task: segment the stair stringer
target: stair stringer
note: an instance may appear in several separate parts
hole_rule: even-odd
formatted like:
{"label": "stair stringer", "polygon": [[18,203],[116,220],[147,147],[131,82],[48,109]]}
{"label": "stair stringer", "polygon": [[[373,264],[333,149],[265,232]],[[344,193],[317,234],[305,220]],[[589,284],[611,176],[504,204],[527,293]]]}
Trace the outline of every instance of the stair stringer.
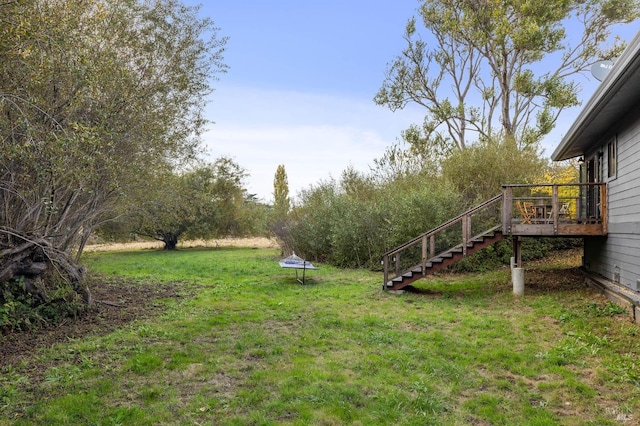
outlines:
{"label": "stair stringer", "polygon": [[471,239],[467,246],[466,254],[464,254],[462,244],[454,247],[438,255],[433,257],[426,262],[427,266],[423,272],[422,265],[418,265],[412,268],[395,278],[386,283],[386,290],[399,290],[407,286],[420,279],[424,278],[453,264],[474,253],[492,245],[503,239],[503,233],[495,228]]}

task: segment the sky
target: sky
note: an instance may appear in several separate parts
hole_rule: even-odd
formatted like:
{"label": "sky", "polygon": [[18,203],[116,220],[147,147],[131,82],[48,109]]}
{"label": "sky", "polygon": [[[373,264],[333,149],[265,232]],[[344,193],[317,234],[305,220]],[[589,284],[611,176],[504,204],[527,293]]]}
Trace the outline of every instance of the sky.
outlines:
{"label": "sky", "polygon": [[[262,0],[228,1],[213,0],[202,4],[200,15],[210,17],[220,29],[219,36],[229,37],[223,59],[229,68],[213,85],[215,90],[206,111],[207,118],[213,122],[202,137],[210,160],[223,156],[230,157],[248,172],[245,188],[264,202],[273,201],[273,181],[278,164],[285,165],[291,198],[295,200],[300,191],[331,179],[339,180],[342,172],[348,168],[367,173],[374,159],[380,158],[410,124],[423,122],[424,112],[416,105],[394,112],[373,102],[373,98],[383,83],[387,66],[401,51],[405,44],[402,37],[407,20],[414,15],[419,0],[326,0],[322,1],[274,0],[267,2]],[[545,151],[548,156],[580,110],[574,110],[562,115]],[[581,95],[585,102],[596,87],[592,80]],[[630,40],[634,33],[627,28],[624,38]],[[196,5],[200,1],[186,0],[185,4]]]}

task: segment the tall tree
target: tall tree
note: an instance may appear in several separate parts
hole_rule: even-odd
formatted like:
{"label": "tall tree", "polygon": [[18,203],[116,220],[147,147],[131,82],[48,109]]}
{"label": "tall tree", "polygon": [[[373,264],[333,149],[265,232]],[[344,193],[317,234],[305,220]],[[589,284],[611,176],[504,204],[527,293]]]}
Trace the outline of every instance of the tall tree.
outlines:
{"label": "tall tree", "polygon": [[290,204],[288,180],[284,165],[278,165],[274,178],[274,215],[277,221],[285,219],[290,209]]}
{"label": "tall tree", "polygon": [[45,0],[19,1],[0,4],[0,200],[0,282],[16,283],[20,280],[35,280],[53,275],[73,283],[81,282],[82,274],[76,264],[85,242],[93,229],[112,215],[113,208],[125,199],[133,188],[140,188],[157,169],[177,167],[195,157],[199,146],[199,135],[205,123],[203,107],[217,73],[227,70],[221,59],[225,42],[211,20],[199,18],[197,8],[186,7],[175,0],[138,1],[132,0]]}
{"label": "tall tree", "polygon": [[622,50],[620,43],[609,50],[603,50],[613,24],[630,22],[638,17],[639,5],[638,0],[597,0],[575,1],[566,0],[547,2],[536,0],[428,0],[421,3],[419,15],[429,38],[422,39],[415,17],[408,22],[404,37],[408,45],[388,68],[386,78],[374,101],[395,111],[413,102],[426,108],[426,116],[421,129],[421,138],[408,140],[410,144],[425,143],[446,150],[466,147],[474,141],[494,138],[517,141],[519,148],[535,144],[551,131],[561,111],[577,104],[579,86],[571,77],[583,71],[596,60],[614,58]]}
{"label": "tall tree", "polygon": [[283,254],[288,254],[294,251],[291,241],[291,236],[289,230],[289,222],[288,218],[291,207],[287,174],[284,165],[279,165],[274,176],[274,202],[269,221],[269,229],[271,234],[277,239]]}

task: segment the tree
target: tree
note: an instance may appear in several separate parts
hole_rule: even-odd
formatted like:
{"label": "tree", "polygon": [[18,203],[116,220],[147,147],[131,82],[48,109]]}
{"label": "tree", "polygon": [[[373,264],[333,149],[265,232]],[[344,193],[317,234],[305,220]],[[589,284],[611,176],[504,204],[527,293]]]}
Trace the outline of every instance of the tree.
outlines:
{"label": "tree", "polygon": [[256,198],[248,194],[244,186],[244,181],[247,177],[247,173],[241,166],[231,159],[227,157],[222,157],[214,163],[213,171],[212,194],[214,195],[212,200],[217,211],[216,219],[214,223],[214,236],[235,236],[244,235],[254,228],[251,222],[250,208],[247,208],[247,204],[251,204]]}
{"label": "tree", "polygon": [[180,173],[168,170],[163,173],[158,172],[155,179],[142,187],[134,197],[131,204],[118,220],[110,222],[100,229],[100,235],[112,239],[123,239],[132,234],[136,234],[162,241],[166,250],[175,250],[180,238],[207,238],[232,235],[239,235],[253,231],[253,213],[244,211],[249,209],[250,199],[242,185],[247,173],[236,163],[227,157],[222,157],[209,164],[202,164]]}
{"label": "tree", "polygon": [[[637,0],[599,0],[546,2],[531,0],[431,0],[423,2],[419,10],[420,20],[435,43],[431,46],[421,38],[415,17],[408,22],[404,37],[408,45],[388,68],[386,78],[374,101],[393,110],[404,108],[409,102],[423,106],[427,113],[421,129],[421,138],[407,140],[413,144],[425,144],[442,150],[463,149],[475,141],[501,138],[515,141],[520,148],[538,143],[554,126],[562,109],[578,104],[578,85],[572,78],[597,60],[615,57],[623,49],[620,43],[606,52],[602,47],[609,37],[611,25],[630,22],[638,17],[639,5]],[[576,38],[569,35],[577,32],[581,35]],[[582,24],[581,32],[574,29]]]}
{"label": "tree", "polygon": [[290,234],[288,216],[291,208],[287,175],[284,165],[279,165],[274,176],[274,204],[271,213],[269,223],[270,233],[276,237],[282,250],[283,254],[288,254],[294,251]]}
{"label": "tree", "polygon": [[484,201],[500,193],[502,183],[537,183],[542,171],[546,169],[546,162],[533,147],[519,149],[507,140],[487,140],[475,144],[463,150],[457,150],[451,153],[442,163],[442,177],[451,184],[457,193],[461,196],[466,208]]}
{"label": "tree", "polygon": [[144,191],[136,197],[136,207],[129,210],[129,214],[121,216],[119,220],[109,226],[121,224],[120,231],[125,230],[127,234],[136,234],[162,241],[166,250],[175,250],[180,237],[190,229],[194,234],[198,234],[194,227],[201,224],[203,218],[199,217],[208,206],[205,200],[209,192],[208,177],[204,177],[209,170],[197,169],[179,175],[170,171],[158,175],[156,179],[144,187]]}
{"label": "tree", "polygon": [[277,168],[274,179],[274,216],[276,221],[284,220],[289,212],[290,206],[289,191],[287,175],[284,165],[279,165]]}
{"label": "tree", "polygon": [[197,8],[186,7],[174,0],[143,2],[128,0],[101,1],[95,0],[36,0],[3,3],[0,30],[0,199],[0,283],[9,283],[11,291],[20,291],[23,281],[37,283],[41,299],[47,299],[46,285],[61,280],[82,292],[82,269],[77,266],[84,244],[93,230],[106,220],[112,219],[114,210],[134,191],[152,179],[158,169],[178,167],[195,157],[199,148],[199,135],[206,121],[203,116],[204,101],[212,90],[210,84],[217,74],[226,70],[221,58],[226,39],[218,37],[218,30],[210,20],[197,18]]}
{"label": "tree", "polygon": [[[560,162],[551,162],[538,180],[542,182],[551,182],[561,184],[579,183],[580,166],[577,159],[573,159]],[[577,217],[578,205],[572,200],[578,200],[580,196],[580,187],[576,186],[562,186],[558,188],[558,195],[563,203],[571,200],[568,204],[568,212],[569,217]],[[553,193],[551,187],[540,187],[534,189],[534,195],[551,197]]]}
{"label": "tree", "polygon": [[300,202],[290,213],[286,238],[279,239],[289,244],[285,246],[308,259],[322,261],[341,267],[366,267],[380,271],[380,260],[383,253],[423,232],[440,224],[461,212],[460,199],[449,184],[442,179],[423,176],[399,177],[391,181],[376,183],[373,176],[357,172],[350,167],[342,173],[340,181],[329,180],[300,192]]}
{"label": "tree", "polygon": [[388,182],[399,178],[423,176],[437,176],[441,170],[440,163],[444,158],[441,152],[433,150],[422,142],[421,130],[417,125],[413,124],[401,133],[401,140],[388,147],[380,158],[374,160],[374,166],[372,170],[379,182]]}

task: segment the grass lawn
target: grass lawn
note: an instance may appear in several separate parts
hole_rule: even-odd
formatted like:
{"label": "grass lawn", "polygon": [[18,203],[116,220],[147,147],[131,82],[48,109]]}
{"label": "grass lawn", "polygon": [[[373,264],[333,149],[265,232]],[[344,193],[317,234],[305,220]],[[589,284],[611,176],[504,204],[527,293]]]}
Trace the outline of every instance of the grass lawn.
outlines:
{"label": "grass lawn", "polygon": [[[297,284],[294,271],[279,268],[277,249],[187,249],[172,253],[157,251],[88,253],[83,260],[93,272],[127,278],[140,287],[172,282],[185,289],[185,297],[161,299],[159,313],[104,335],[91,335],[39,350],[17,366],[0,366],[0,424],[195,425],[344,425],[597,425],[640,424],[640,330],[615,306],[584,286],[576,271],[547,261],[544,266],[531,265],[525,276],[527,284],[525,297],[512,296],[508,269],[473,275],[446,275],[416,282],[416,292],[394,295],[381,291],[382,274],[359,270],[340,270],[325,265],[307,274],[307,286]],[[39,364],[47,367],[44,371],[33,372]]]}

